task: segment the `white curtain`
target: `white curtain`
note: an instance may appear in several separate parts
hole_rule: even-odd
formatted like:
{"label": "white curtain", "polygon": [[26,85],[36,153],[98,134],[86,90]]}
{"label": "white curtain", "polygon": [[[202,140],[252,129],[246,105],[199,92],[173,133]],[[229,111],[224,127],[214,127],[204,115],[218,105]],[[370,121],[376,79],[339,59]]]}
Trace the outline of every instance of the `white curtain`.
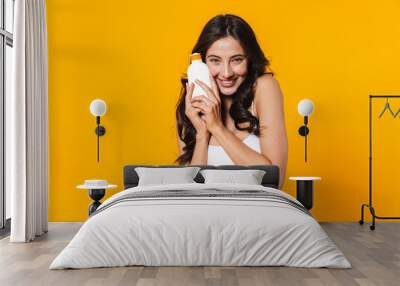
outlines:
{"label": "white curtain", "polygon": [[48,92],[47,81],[48,68],[47,59],[47,40],[46,21],[45,0],[16,0],[14,10],[14,63],[12,89],[11,96],[6,99],[6,187],[10,187],[11,195],[11,242],[26,242],[30,241],[46,232],[48,228],[48,121],[47,96]]}

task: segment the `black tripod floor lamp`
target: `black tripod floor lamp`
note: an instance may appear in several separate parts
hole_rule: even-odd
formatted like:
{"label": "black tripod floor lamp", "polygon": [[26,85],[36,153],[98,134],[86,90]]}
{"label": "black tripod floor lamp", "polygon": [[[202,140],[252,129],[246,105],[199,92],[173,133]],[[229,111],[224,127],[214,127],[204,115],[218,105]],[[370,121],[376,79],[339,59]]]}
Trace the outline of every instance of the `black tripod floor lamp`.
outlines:
{"label": "black tripod floor lamp", "polygon": [[386,113],[390,113],[390,116],[396,118],[400,112],[400,108],[396,113],[392,111],[389,102],[389,98],[400,98],[400,95],[370,95],[369,98],[369,204],[362,204],[361,209],[361,218],[359,222],[360,226],[364,224],[364,208],[369,208],[372,218],[372,224],[370,225],[370,229],[373,230],[375,229],[375,219],[380,219],[384,220],[386,219],[395,220],[400,219],[400,217],[395,217],[379,216],[377,215],[373,206],[373,202],[372,197],[373,199],[372,177],[373,172],[372,165],[372,161],[373,157],[372,156],[373,150],[372,146],[373,142],[372,109],[372,101],[376,99],[386,99],[386,104],[384,105],[384,109],[380,112],[379,118],[383,116]]}

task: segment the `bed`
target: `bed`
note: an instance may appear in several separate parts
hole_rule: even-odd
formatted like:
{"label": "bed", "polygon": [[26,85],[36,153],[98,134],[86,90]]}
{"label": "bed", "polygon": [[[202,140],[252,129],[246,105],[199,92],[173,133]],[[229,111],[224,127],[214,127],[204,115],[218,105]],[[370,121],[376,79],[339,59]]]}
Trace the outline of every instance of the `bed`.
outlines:
{"label": "bed", "polygon": [[[150,166],[138,165],[129,165],[124,167],[124,191],[118,193],[105,200],[95,213],[89,217],[71,241],[52,262],[49,269],[112,267],[138,265],[151,266],[273,266],[351,268],[350,263],[304,206],[291,196],[277,189],[279,178],[279,170],[277,166],[197,166],[202,170],[246,170],[253,169],[265,171],[260,185],[228,183],[205,183],[202,175],[198,172],[193,183],[177,184],[162,184],[147,186],[138,186],[139,178],[135,168]],[[157,168],[173,167],[180,168],[175,166],[157,166]]]}

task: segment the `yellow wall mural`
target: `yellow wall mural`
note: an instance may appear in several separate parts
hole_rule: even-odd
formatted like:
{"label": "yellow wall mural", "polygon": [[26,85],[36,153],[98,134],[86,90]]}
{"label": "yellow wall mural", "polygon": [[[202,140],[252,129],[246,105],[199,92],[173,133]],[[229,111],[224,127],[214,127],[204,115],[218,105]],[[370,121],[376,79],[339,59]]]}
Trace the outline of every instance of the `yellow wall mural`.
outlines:
{"label": "yellow wall mural", "polygon": [[[91,201],[85,190],[77,190],[75,186],[87,179],[105,179],[118,185],[117,189],[107,191],[106,198],[122,189],[122,171],[125,164],[172,164],[178,155],[175,131],[175,108],[180,89],[180,76],[187,68],[190,53],[205,23],[216,14],[228,13],[239,15],[251,25],[281,87],[284,96],[286,124],[289,146],[289,157],[284,191],[295,196],[295,182],[287,180],[289,176],[309,175],[323,177],[315,185],[313,214],[319,221],[358,221],[360,204],[368,199],[368,94],[400,94],[400,24],[398,20],[400,2],[394,1],[282,1],[161,1],[157,2],[129,1],[107,1],[47,0],[47,9],[49,64],[49,129],[50,167],[49,221],[84,221],[87,217],[87,207]],[[375,101],[374,106],[375,141],[374,146],[374,171],[375,205],[380,215],[398,215],[400,211],[400,186],[397,163],[400,158],[400,118],[377,117],[384,106],[384,101]],[[107,101],[108,111],[101,121],[107,131],[100,141],[101,155],[99,164],[96,160],[95,118],[89,113],[89,104],[95,97]],[[312,99],[316,108],[309,121],[308,162],[304,162],[304,139],[296,133],[303,121],[297,112],[297,103],[304,98]],[[400,109],[400,100],[391,100],[394,110]]]}

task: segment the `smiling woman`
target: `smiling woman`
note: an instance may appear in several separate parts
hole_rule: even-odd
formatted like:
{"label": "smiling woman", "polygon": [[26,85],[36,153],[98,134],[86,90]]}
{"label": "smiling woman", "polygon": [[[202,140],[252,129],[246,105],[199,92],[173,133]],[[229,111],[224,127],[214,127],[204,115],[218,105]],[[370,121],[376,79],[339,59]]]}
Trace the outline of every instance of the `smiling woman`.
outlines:
{"label": "smiling woman", "polygon": [[207,65],[210,71],[211,88],[200,81],[196,81],[206,92],[206,94],[192,98],[194,84],[188,85],[186,78],[181,78],[182,88],[176,111],[177,127],[177,135],[180,151],[180,155],[176,161],[181,164],[196,165],[225,165],[229,164],[246,165],[277,165],[280,169],[280,188],[284,180],[287,161],[287,140],[284,116],[283,99],[279,85],[271,72],[267,72],[269,63],[258,43],[252,28],[240,17],[227,14],[214,17],[204,27],[191,53],[201,53],[202,59]]}

